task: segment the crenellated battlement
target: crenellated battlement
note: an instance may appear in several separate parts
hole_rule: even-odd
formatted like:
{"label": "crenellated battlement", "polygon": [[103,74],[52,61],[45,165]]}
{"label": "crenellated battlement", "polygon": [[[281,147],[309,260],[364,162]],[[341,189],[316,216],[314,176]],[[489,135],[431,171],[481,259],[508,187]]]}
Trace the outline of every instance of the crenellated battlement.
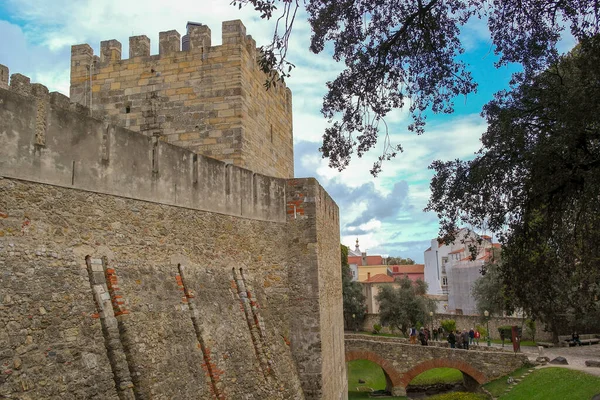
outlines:
{"label": "crenellated battlement", "polygon": [[129,37],[129,58],[123,58],[121,42],[114,39],[101,42],[99,55],[95,55],[92,48],[86,44],[72,46],[71,59],[71,83],[70,96],[72,100],[92,109],[95,115],[101,115],[116,124],[194,151],[239,166],[269,175],[287,178],[293,177],[293,147],[291,91],[282,84],[268,91],[263,88],[267,78],[258,66],[256,43],[240,20],[222,22],[222,44],[213,47],[210,28],[200,23],[188,22],[185,36],[174,30],[159,33],[159,55],[150,55],[151,41],[146,35]]}
{"label": "crenellated battlement", "polygon": [[32,83],[30,78],[19,73],[11,74],[9,80],[9,67],[0,64],[0,89],[8,90],[23,96],[29,96],[39,100],[47,101],[53,107],[85,115],[90,115],[90,109],[76,102],[71,102],[69,97],[57,91],[51,92],[45,85],[38,83]]}
{"label": "crenellated battlement", "polygon": [[[172,145],[156,137],[149,137],[89,116],[89,110],[76,103],[71,103],[68,97],[56,92],[50,93],[44,85],[31,83],[29,78],[20,74],[12,74],[9,85],[4,79],[0,93],[0,149],[0,176],[101,193],[194,209],[269,221],[285,222],[285,180],[260,175],[249,170],[196,154],[190,150]],[[8,71],[7,67],[1,66],[0,70]]]}

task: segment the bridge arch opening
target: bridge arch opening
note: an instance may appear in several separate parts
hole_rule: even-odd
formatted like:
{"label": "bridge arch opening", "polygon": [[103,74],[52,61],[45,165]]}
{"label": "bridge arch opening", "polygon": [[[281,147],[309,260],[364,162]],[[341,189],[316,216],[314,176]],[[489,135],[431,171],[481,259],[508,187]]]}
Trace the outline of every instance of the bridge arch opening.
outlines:
{"label": "bridge arch opening", "polygon": [[448,368],[457,370],[462,373],[463,386],[469,391],[474,391],[478,389],[480,385],[486,383],[487,380],[484,374],[469,364],[461,360],[440,358],[441,359],[432,359],[420,363],[404,373],[401,380],[401,384],[405,389],[415,377],[426,371],[438,368]]}
{"label": "bridge arch opening", "polygon": [[[401,376],[397,373],[392,364],[387,361],[375,353],[366,351],[355,351],[357,352],[350,351],[345,354],[346,361],[347,363],[352,361],[365,360],[375,364],[380,367],[383,372],[385,379],[385,390],[394,393],[395,389],[401,385]],[[348,383],[349,388],[359,386],[357,382],[349,382]]]}

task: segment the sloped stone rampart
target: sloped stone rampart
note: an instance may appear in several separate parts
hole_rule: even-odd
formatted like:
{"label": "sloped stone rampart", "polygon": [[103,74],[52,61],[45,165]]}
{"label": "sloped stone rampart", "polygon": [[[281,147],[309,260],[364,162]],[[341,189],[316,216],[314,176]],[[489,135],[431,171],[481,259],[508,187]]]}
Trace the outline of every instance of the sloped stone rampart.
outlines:
{"label": "sloped stone rampart", "polygon": [[[109,270],[106,277],[113,285],[108,291],[119,326],[120,339],[135,386],[136,399],[159,398],[213,398],[211,379],[216,381],[219,398],[237,399],[250,394],[262,398],[303,398],[290,345],[292,306],[289,302],[286,231],[286,224],[245,219],[36,183],[0,178],[0,288],[1,298],[0,321],[7,329],[0,330],[0,361],[4,366],[0,394],[36,398],[118,398],[104,336],[86,265],[86,256],[108,259]],[[256,354],[239,296],[233,285],[232,267],[243,267],[245,276],[260,307],[266,345],[265,354],[273,373],[266,378]],[[192,296],[206,354],[198,342],[186,293]],[[177,279],[180,265],[185,265],[187,292],[182,290]]]}

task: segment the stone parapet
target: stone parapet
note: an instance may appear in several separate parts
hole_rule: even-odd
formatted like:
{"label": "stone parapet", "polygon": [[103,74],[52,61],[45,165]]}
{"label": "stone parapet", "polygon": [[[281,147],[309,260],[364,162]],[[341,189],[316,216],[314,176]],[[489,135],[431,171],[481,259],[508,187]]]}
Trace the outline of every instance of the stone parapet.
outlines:
{"label": "stone parapet", "polygon": [[56,93],[50,94],[44,86],[30,83],[29,78],[16,74],[11,78],[11,90],[0,89],[0,139],[4,145],[0,147],[0,175],[7,177],[68,187],[190,208],[271,221],[285,222],[285,181],[263,175],[196,154],[189,150],[171,145],[163,141],[121,128],[84,115],[86,109],[73,111],[65,96]]}

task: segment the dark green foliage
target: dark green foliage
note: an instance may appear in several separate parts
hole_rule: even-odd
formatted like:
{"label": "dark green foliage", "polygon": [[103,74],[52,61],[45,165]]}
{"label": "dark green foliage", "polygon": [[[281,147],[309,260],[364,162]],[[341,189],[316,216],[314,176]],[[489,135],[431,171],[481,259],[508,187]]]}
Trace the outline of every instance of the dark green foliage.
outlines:
{"label": "dark green foliage", "polygon": [[373,333],[375,334],[379,334],[380,330],[381,332],[382,326],[381,324],[374,324],[373,327]]}
{"label": "dark green foliage", "polygon": [[462,27],[472,18],[487,19],[493,49],[500,57],[498,67],[512,62],[521,63],[525,73],[515,77],[524,83],[555,61],[557,56],[556,44],[566,25],[577,40],[599,32],[600,4],[594,0],[508,0],[504,1],[440,0],[320,1],[293,2],[284,0],[232,0],[233,5],[251,4],[263,18],[270,18],[277,12],[277,23],[272,43],[262,48],[261,69],[272,74],[267,86],[279,79],[288,77],[292,66],[286,59],[289,38],[299,7],[305,7],[312,30],[310,50],[315,53],[321,53],[329,42],[333,45],[333,59],[345,62],[345,68],[336,79],[327,83],[328,92],[324,98],[322,113],[331,123],[324,133],[321,151],[333,168],[344,169],[354,152],[359,157],[375,146],[381,133],[385,135],[383,153],[370,171],[375,175],[380,171],[382,162],[395,156],[403,148],[390,143],[384,117],[392,110],[407,105],[414,120],[407,128],[419,134],[423,132],[426,109],[438,113],[452,113],[455,96],[475,92],[477,86],[468,68],[458,56],[465,51],[459,36]]}
{"label": "dark green foliage", "polygon": [[423,326],[429,317],[429,311],[434,310],[434,304],[424,296],[427,290],[427,285],[423,280],[418,280],[413,283],[408,277],[404,277],[396,282],[400,285],[396,288],[391,285],[383,285],[376,297],[379,304],[380,312],[379,310],[380,320],[383,325],[389,325],[394,329],[396,329],[405,334],[410,327],[419,325]]}
{"label": "dark green foliage", "polygon": [[484,274],[475,281],[471,289],[472,295],[476,302],[478,314],[483,316],[485,311],[488,311],[490,315],[502,315],[506,307],[506,301],[505,296],[504,283],[501,278],[498,264],[501,262],[498,257],[494,257],[491,261],[486,263],[483,268]]}
{"label": "dark green foliage", "polygon": [[394,257],[388,257],[385,261],[386,265],[414,265],[415,261],[410,258]]}
{"label": "dark green foliage", "polygon": [[[507,326],[502,326],[498,327],[498,331],[501,337],[504,337],[504,340],[511,341],[512,341],[512,326],[506,325]],[[522,338],[522,328],[518,326],[518,336]]]}
{"label": "dark green foliage", "polygon": [[524,323],[524,326],[528,335],[531,340],[531,341],[535,342],[536,327],[536,323],[534,320],[530,319],[526,319]]}
{"label": "dark green foliage", "polygon": [[484,226],[498,234],[502,243],[502,262],[497,266],[509,309],[522,308],[527,315],[546,324],[557,342],[560,328],[599,312],[600,282],[600,140],[600,37],[583,40],[573,52],[525,84],[499,94],[484,109],[489,126],[482,138],[483,147],[474,161],[433,162],[432,167],[436,173],[431,183],[432,195],[427,209],[435,211],[441,219],[442,234],[451,237],[459,225]]}
{"label": "dark green foliage", "polygon": [[456,321],[453,319],[445,319],[447,320],[442,320],[440,324],[446,333],[455,332],[456,330]]}
{"label": "dark green foliage", "polygon": [[364,318],[366,308],[365,299],[360,283],[352,281],[352,274],[348,262],[348,247],[341,244],[342,285],[343,303],[343,308],[345,329],[357,330],[360,327]]}

